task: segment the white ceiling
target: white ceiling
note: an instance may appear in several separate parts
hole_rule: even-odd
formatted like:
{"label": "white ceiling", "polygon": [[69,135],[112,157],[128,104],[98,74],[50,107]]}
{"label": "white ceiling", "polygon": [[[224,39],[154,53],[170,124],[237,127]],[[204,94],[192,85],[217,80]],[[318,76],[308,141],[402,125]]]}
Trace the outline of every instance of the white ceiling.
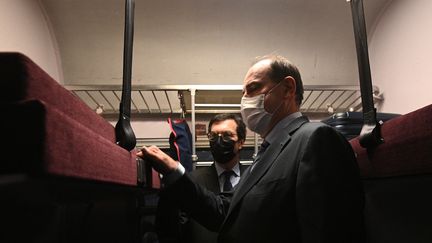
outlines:
{"label": "white ceiling", "polygon": [[[300,67],[305,84],[339,84],[348,85],[357,84],[357,66],[352,27],[350,5],[344,0],[184,0],[180,1],[164,0],[153,1],[143,0],[136,0],[133,75],[133,84],[241,84],[244,75],[253,57],[273,53],[285,55]],[[46,12],[58,44],[64,76],[65,84],[120,84],[122,80],[123,32],[124,28],[124,0],[41,0]],[[369,35],[373,34],[374,22],[390,0],[364,0]]]}

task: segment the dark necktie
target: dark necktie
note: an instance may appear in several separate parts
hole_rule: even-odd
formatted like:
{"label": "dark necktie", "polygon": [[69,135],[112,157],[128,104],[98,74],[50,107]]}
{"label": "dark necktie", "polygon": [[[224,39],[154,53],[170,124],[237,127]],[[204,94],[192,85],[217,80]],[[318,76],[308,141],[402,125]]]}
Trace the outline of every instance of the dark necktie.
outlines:
{"label": "dark necktie", "polygon": [[270,144],[265,139],[260,146],[260,147],[257,154],[254,162],[255,162],[259,159],[258,158],[262,156],[262,155]]}
{"label": "dark necktie", "polygon": [[224,175],[224,179],[223,192],[230,191],[231,191],[233,187],[231,181],[231,176],[235,175],[233,171],[224,171],[222,174],[223,177]]}
{"label": "dark necktie", "polygon": [[251,166],[250,172],[251,170],[252,172],[252,170],[255,166],[257,162],[262,155],[270,144],[270,143],[265,140],[264,140],[260,146],[259,150],[256,156],[252,165]]}

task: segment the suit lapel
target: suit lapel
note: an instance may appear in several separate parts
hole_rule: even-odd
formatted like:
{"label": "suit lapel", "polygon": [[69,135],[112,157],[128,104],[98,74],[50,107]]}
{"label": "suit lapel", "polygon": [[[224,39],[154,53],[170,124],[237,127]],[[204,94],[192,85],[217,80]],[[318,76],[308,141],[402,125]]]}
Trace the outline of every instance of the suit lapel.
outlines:
{"label": "suit lapel", "polygon": [[239,163],[240,175],[241,176],[243,176],[248,167],[247,165],[243,165],[242,163]]}
{"label": "suit lapel", "polygon": [[217,172],[214,163],[208,168],[208,169],[206,172],[207,176],[205,177],[207,181],[206,183],[209,190],[216,193],[220,193],[220,187]]}
{"label": "suit lapel", "polygon": [[253,163],[257,163],[251,172],[249,168],[245,173],[245,177],[240,182],[237,189],[234,194],[231,203],[226,219],[228,218],[230,214],[248,191],[257,183],[268,170],[277,158],[285,146],[289,143],[291,139],[291,135],[302,125],[309,120],[303,116],[296,119],[287,125],[273,143],[269,145],[267,149],[258,160]]}

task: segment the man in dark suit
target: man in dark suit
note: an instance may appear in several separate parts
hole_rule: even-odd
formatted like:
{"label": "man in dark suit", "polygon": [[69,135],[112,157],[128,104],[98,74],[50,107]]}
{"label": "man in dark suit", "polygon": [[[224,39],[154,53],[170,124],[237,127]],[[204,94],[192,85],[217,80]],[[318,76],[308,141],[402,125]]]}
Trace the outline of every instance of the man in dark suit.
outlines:
{"label": "man in dark suit", "polygon": [[[210,150],[214,159],[214,163],[209,166],[200,167],[195,170],[191,171],[189,175],[199,184],[216,194],[233,190],[239,181],[247,166],[240,163],[240,150],[243,148],[246,137],[246,127],[241,117],[236,114],[222,113],[214,116],[209,122],[207,135],[209,140]],[[217,242],[217,232],[213,232],[207,229],[177,209],[176,204],[171,202],[162,192],[159,203],[156,220],[156,227],[158,234],[159,242],[164,243],[199,243],[204,242],[208,243]]]}
{"label": "man in dark suit", "polygon": [[[190,175],[196,182],[212,192],[216,194],[233,190],[239,181],[247,166],[240,163],[240,151],[244,144],[246,137],[246,127],[240,116],[235,114],[218,114],[211,119],[208,126],[208,136],[210,145],[210,149],[215,162],[211,166],[199,168],[191,172]],[[208,243],[217,242],[217,233],[210,231],[191,218],[182,228],[183,241],[189,243],[200,243],[204,242]]]}
{"label": "man in dark suit", "polygon": [[215,195],[194,182],[181,166],[155,146],[145,147],[137,154],[151,162],[154,168],[166,176],[164,180],[168,183],[167,192],[189,215],[208,228],[219,231],[218,241],[226,242],[363,242],[363,223],[362,216],[364,197],[358,168],[352,149],[343,136],[325,124],[309,122],[299,111],[303,96],[303,87],[301,77],[297,67],[281,56],[268,56],[259,60],[250,68],[245,77],[241,109],[242,115],[247,127],[261,135],[265,141],[259,154],[250,168],[245,172],[234,193]]}

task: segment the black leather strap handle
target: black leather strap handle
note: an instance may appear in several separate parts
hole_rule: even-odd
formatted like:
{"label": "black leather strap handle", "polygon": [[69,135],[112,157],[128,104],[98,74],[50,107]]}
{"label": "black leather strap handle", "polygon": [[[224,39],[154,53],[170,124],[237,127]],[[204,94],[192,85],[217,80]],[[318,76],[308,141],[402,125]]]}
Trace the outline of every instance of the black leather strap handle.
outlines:
{"label": "black leather strap handle", "polygon": [[351,6],[356,47],[358,63],[359,77],[361,95],[363,112],[363,119],[364,123],[359,137],[359,141],[362,147],[369,148],[375,147],[383,142],[383,138],[381,137],[380,126],[376,117],[376,111],[373,100],[373,92],[371,74],[368,52],[367,37],[366,27],[362,0],[351,0],[350,2]]}
{"label": "black leather strap handle", "polygon": [[132,62],[133,45],[134,23],[134,0],[126,0],[125,9],[125,21],[124,44],[123,71],[123,79],[122,94],[120,104],[120,108],[119,119],[115,127],[116,141],[118,145],[130,151],[135,148],[136,144],[136,138],[134,133],[130,124],[131,104],[131,84]]}

